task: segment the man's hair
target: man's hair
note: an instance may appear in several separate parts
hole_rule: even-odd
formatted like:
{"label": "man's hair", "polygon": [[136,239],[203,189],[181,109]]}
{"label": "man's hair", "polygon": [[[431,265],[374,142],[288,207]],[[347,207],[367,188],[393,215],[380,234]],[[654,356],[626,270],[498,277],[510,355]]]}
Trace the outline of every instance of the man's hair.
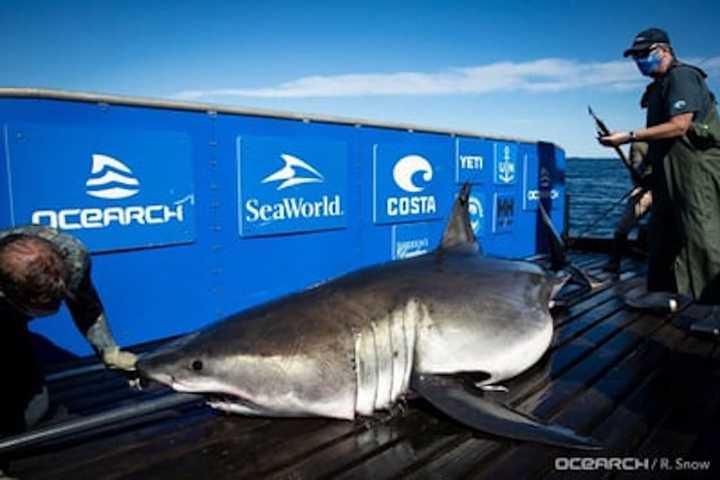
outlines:
{"label": "man's hair", "polygon": [[661,43],[663,42],[655,44],[659,47],[663,48],[669,52],[675,60],[677,57],[673,47],[668,43]]}
{"label": "man's hair", "polygon": [[12,234],[0,239],[0,288],[10,302],[21,308],[36,308],[56,311],[66,294],[69,273],[60,251],[50,242],[40,237],[24,234]]}

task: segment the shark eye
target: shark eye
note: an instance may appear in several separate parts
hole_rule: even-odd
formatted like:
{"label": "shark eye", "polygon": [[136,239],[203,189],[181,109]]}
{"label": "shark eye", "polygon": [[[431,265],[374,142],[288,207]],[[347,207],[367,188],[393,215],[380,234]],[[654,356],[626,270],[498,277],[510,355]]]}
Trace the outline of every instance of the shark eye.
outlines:
{"label": "shark eye", "polygon": [[193,370],[198,371],[202,370],[203,368],[203,362],[200,360],[196,360],[192,362],[191,366]]}

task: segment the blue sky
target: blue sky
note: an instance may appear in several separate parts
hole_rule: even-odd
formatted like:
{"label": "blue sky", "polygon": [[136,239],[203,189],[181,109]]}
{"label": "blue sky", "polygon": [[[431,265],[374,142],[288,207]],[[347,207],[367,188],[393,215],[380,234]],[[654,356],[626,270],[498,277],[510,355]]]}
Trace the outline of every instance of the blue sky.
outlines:
{"label": "blue sky", "polygon": [[624,129],[641,127],[645,118],[637,103],[646,81],[622,54],[636,32],[651,25],[666,29],[680,58],[694,60],[708,71],[710,88],[720,94],[720,1],[556,1],[412,1],[319,2],[261,1],[94,1],[0,0],[1,86],[38,87],[179,99],[404,122],[552,141],[564,147],[570,156],[611,156],[608,150],[597,145],[587,109],[589,103],[613,127]]}

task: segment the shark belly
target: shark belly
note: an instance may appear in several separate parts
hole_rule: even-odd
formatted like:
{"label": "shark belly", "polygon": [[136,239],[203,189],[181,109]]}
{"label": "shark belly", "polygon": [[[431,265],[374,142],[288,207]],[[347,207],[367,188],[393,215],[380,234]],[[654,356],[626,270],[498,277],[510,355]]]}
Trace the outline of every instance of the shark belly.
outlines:
{"label": "shark belly", "polygon": [[478,384],[483,385],[495,383],[512,378],[524,372],[538,362],[547,351],[551,344],[553,336],[553,327],[551,317],[541,328],[534,331],[523,340],[505,344],[503,348],[494,348],[492,355],[487,358],[483,369],[491,376]]}
{"label": "shark belly", "polygon": [[420,373],[447,374],[472,371],[487,373],[487,379],[483,383],[492,383],[513,377],[528,369],[542,357],[551,344],[553,333],[553,322],[543,295],[542,277],[520,272],[512,272],[505,274],[499,273],[490,279],[483,277],[467,277],[456,283],[432,297],[430,305],[430,313],[419,326],[416,369]]}

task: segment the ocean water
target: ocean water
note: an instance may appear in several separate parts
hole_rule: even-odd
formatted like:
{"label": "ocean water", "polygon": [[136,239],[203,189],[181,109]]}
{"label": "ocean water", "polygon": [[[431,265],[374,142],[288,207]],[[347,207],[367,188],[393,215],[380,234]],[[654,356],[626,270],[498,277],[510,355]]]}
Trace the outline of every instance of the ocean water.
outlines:
{"label": "ocean water", "polygon": [[[632,186],[629,176],[621,160],[616,158],[610,159],[568,158],[566,169],[566,183],[570,206],[569,216],[570,236],[597,237],[612,237],[614,229],[622,214],[625,203],[617,203],[620,199]],[[631,236],[635,235],[634,231]]]}

